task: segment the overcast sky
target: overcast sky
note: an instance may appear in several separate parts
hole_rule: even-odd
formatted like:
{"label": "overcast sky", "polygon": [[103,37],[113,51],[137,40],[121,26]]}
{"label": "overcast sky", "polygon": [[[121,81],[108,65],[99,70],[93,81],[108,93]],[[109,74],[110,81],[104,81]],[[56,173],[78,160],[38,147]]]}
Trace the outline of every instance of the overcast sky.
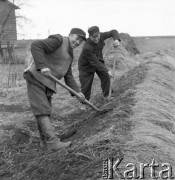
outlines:
{"label": "overcast sky", "polygon": [[58,33],[64,35],[68,35],[71,28],[76,27],[82,28],[87,34],[88,27],[95,25],[99,26],[101,32],[108,31],[113,29],[117,29],[120,32],[128,33],[132,36],[144,36],[175,35],[175,0],[28,0],[28,5],[21,6],[21,10],[16,10],[21,14],[27,17],[31,22],[25,23],[22,31],[18,29],[18,32],[24,36],[19,35],[18,38],[21,39],[25,39],[46,38],[49,34],[53,34]]}

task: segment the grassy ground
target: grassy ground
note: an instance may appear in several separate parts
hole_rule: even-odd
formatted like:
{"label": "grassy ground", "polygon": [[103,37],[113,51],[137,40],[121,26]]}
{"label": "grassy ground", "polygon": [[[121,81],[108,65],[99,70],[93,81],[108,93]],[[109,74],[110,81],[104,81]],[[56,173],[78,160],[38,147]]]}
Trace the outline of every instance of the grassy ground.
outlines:
{"label": "grassy ground", "polygon": [[[175,75],[175,54],[171,51],[161,51],[139,55],[131,58],[125,49],[121,48],[116,51],[118,51],[116,78],[114,85],[114,97],[110,100],[104,100],[101,94],[100,84],[99,80],[96,76],[93,85],[92,97],[91,102],[99,108],[106,107],[112,110],[100,115],[91,109],[84,111],[79,109],[80,106],[76,99],[72,98],[67,91],[58,86],[58,94],[55,94],[53,100],[53,112],[51,118],[52,124],[59,137],[63,140],[72,140],[73,146],[69,149],[56,152],[49,152],[42,150],[39,146],[39,139],[36,122],[31,112],[27,97],[25,81],[21,82],[22,86],[14,88],[0,88],[0,179],[7,180],[11,179],[18,180],[41,180],[93,180],[102,179],[102,164],[104,158],[111,157],[115,159],[123,157],[124,159],[121,166],[121,171],[127,170],[125,163],[151,163],[153,157],[157,162],[170,163],[173,167],[173,171],[175,166],[174,151],[175,142],[174,141],[175,95],[174,97],[175,83],[174,77]],[[115,51],[107,52],[107,66],[111,67],[112,61],[116,56]],[[76,63],[73,69],[73,73],[78,83],[78,73]],[[72,136],[66,139],[64,135],[72,132]],[[146,170],[147,179],[150,179],[149,174],[149,170]]]}
{"label": "grassy ground", "polygon": [[136,43],[136,45],[141,53],[150,52],[154,52],[158,50],[165,49],[175,51],[175,38],[174,36],[170,37],[166,36],[168,37],[161,37],[157,36],[159,37],[135,37],[133,38],[135,43]]}
{"label": "grassy ground", "polygon": [[23,75],[24,65],[20,65],[0,64],[0,89],[4,88],[8,88],[21,87],[23,84]]}

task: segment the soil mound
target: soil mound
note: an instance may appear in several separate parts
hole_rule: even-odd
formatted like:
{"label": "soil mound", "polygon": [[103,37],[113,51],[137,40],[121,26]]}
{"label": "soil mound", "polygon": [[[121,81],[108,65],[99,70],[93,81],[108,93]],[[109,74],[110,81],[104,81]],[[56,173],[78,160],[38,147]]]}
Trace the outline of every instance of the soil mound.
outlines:
{"label": "soil mound", "polygon": [[[129,34],[125,33],[120,33],[121,40],[121,44],[122,50],[119,52],[124,56],[132,56],[140,53],[136,46],[136,45],[133,39]],[[103,55],[105,59],[109,57],[110,55],[114,53],[114,47],[113,49],[112,44],[113,40],[111,39],[107,39],[105,42],[105,46],[103,50]],[[77,61],[79,57],[81,51],[84,43],[74,50],[74,57],[75,61]]]}
{"label": "soil mound", "polygon": [[140,53],[137,47],[136,46],[136,45],[133,39],[129,34],[125,33],[120,33],[120,35],[123,45],[125,48],[130,54],[131,55],[135,55]]}

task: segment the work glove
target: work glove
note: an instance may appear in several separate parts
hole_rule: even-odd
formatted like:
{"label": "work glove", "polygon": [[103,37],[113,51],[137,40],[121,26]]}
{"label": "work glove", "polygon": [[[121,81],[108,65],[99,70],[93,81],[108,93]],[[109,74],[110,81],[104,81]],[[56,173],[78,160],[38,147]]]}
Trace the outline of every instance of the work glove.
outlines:
{"label": "work glove", "polygon": [[82,103],[84,103],[85,99],[85,97],[83,93],[79,92],[78,94],[82,97],[79,98],[78,96],[77,99]]}
{"label": "work glove", "polygon": [[41,70],[41,74],[43,74],[45,76],[49,76],[51,74],[51,70],[48,68],[44,68],[42,69]]}
{"label": "work glove", "polygon": [[114,76],[111,71],[108,71],[108,74],[110,78],[114,78]]}
{"label": "work glove", "polygon": [[120,45],[120,42],[117,40],[116,39],[113,43],[113,47],[116,48]]}

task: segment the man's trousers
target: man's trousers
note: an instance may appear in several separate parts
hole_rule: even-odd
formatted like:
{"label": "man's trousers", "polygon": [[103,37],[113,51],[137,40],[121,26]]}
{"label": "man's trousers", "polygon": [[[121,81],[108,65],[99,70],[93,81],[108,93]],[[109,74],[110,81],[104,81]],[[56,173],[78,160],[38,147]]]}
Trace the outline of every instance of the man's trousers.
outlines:
{"label": "man's trousers", "polygon": [[101,86],[104,97],[105,97],[109,95],[110,83],[110,78],[108,74],[108,72],[106,72],[97,70],[94,72],[91,72],[79,71],[79,78],[81,85],[81,91],[84,95],[87,100],[89,100],[91,95],[92,83],[93,83],[94,75],[96,73],[100,79],[101,81]]}

